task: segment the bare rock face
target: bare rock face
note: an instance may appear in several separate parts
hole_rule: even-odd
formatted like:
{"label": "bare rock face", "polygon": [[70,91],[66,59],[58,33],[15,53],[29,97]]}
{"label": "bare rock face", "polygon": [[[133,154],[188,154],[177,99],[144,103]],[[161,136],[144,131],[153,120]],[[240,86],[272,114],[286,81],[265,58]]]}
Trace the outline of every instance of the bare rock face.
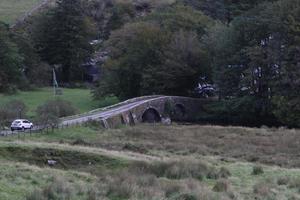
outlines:
{"label": "bare rock face", "polygon": [[170,118],[168,117],[164,118],[162,118],[161,122],[162,120],[162,124],[167,125],[171,125],[172,122]]}

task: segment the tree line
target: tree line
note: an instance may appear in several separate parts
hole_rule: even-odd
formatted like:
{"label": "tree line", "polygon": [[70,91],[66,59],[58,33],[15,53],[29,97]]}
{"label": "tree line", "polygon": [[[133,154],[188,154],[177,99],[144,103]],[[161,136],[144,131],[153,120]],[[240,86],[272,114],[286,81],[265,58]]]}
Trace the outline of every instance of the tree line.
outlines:
{"label": "tree line", "polygon": [[[29,83],[51,81],[51,77],[47,77],[48,71],[54,67],[61,82],[69,83],[82,80],[83,69],[81,65],[89,60],[95,51],[108,53],[108,58],[101,67],[101,80],[92,88],[95,98],[111,95],[115,95],[122,99],[144,95],[157,94],[192,96],[198,83],[208,83],[215,86],[215,95],[219,100],[205,106],[204,113],[199,114],[199,120],[218,123],[248,125],[284,125],[296,127],[300,126],[300,103],[298,94],[300,73],[300,4],[299,0],[266,0],[262,1],[208,0],[178,0],[171,3],[164,1],[156,2],[144,0],[137,3],[133,1],[95,0],[84,2],[80,0],[58,0],[56,6],[39,13],[30,19],[32,23],[20,32],[10,30],[4,23],[0,27],[0,42],[1,46],[0,55],[0,91],[25,79]],[[91,46],[90,41],[96,38],[102,42],[96,46]],[[40,80],[39,75],[45,77]]]}

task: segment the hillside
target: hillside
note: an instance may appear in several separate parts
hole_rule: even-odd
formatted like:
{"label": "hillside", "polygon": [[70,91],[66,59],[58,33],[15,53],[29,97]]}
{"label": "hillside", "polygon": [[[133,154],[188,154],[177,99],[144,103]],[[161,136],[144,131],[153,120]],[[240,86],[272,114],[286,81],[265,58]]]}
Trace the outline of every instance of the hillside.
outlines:
{"label": "hillside", "polygon": [[[294,158],[299,150],[299,130],[261,128],[257,129],[238,127],[204,126],[194,125],[190,126],[182,125],[162,126],[142,125],[135,127],[124,127],[112,130],[104,130],[94,123],[81,127],[75,127],[56,131],[52,133],[27,136],[0,138],[1,175],[0,190],[1,199],[6,200],[22,199],[27,200],[61,199],[100,200],[132,200],[136,199],[155,200],[210,200],[217,199],[228,200],[232,199],[241,200],[264,200],[269,199],[278,200],[299,199],[299,185],[300,179],[299,162]],[[53,165],[46,164],[49,160],[53,160],[57,163]]]}
{"label": "hillside", "polygon": [[11,24],[15,22],[16,20],[24,15],[28,12],[29,12],[43,1],[44,0],[21,0],[23,1],[17,0],[1,0],[0,3],[0,21],[3,21],[9,24]]}

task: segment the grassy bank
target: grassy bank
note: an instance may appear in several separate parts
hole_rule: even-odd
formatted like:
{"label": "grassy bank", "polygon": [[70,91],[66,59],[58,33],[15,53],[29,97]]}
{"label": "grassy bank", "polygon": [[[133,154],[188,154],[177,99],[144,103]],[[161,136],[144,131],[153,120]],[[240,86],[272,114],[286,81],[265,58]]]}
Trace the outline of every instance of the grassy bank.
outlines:
{"label": "grassy bank", "polygon": [[[89,89],[72,89],[64,88],[63,93],[59,98],[66,100],[72,103],[72,104],[80,113],[85,112],[101,107],[114,104],[118,102],[118,99],[115,97],[107,97],[97,101],[94,101],[91,94]],[[53,88],[41,88],[33,91],[23,91],[13,95],[8,95],[0,94],[0,105],[13,100],[21,100],[25,103],[28,108],[28,116],[34,116],[34,113],[37,107],[47,101],[55,98],[53,94]]]}
{"label": "grassy bank", "polygon": [[[4,175],[0,182],[0,194],[10,199],[42,200],[47,199],[59,192],[59,198],[71,199],[132,200],[140,199],[153,200],[213,200],[217,199],[228,200],[232,199],[241,200],[250,200],[254,199],[263,200],[269,199],[276,200],[295,200],[300,199],[300,171],[296,157],[299,151],[297,143],[300,139],[299,130],[265,128],[225,127],[218,126],[178,125],[167,126],[157,125],[141,125],[134,127],[124,127],[107,131],[94,123],[87,126],[68,128],[51,133],[28,136],[0,138],[0,173]],[[58,161],[57,165],[49,167],[46,162],[49,158]],[[25,184],[29,186],[25,192]],[[21,194],[28,198],[20,198]],[[55,185],[61,187],[56,189]]]}
{"label": "grassy bank", "polygon": [[156,125],[143,125],[132,127],[125,127],[118,129],[106,130],[102,129],[98,126],[93,125],[86,127],[78,127],[60,130],[48,135],[37,135],[28,139],[36,141],[49,142],[64,142],[70,144],[82,144],[88,146],[95,146],[120,151],[125,150],[165,156],[169,154],[183,155],[204,155],[219,156],[227,158],[233,158],[245,161],[254,162],[258,162],[264,164],[275,165],[292,168],[300,168],[300,162],[298,158],[300,135],[300,131],[293,129],[259,128],[231,127],[213,126],[185,125],[174,125],[170,126]]}
{"label": "grassy bank", "polygon": [[19,17],[23,16],[26,12],[30,11],[35,6],[43,0],[1,0],[0,3],[0,21],[3,21],[9,24],[11,24],[16,21]]}

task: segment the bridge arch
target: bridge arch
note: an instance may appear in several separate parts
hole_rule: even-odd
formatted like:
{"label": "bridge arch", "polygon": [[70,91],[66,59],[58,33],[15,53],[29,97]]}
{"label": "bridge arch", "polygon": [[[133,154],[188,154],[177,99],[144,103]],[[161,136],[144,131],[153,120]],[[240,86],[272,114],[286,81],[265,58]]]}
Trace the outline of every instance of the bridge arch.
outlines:
{"label": "bridge arch", "polygon": [[161,122],[162,119],[160,114],[159,114],[158,110],[152,107],[148,108],[143,112],[142,117],[142,119],[141,117],[143,123],[156,123]]}

